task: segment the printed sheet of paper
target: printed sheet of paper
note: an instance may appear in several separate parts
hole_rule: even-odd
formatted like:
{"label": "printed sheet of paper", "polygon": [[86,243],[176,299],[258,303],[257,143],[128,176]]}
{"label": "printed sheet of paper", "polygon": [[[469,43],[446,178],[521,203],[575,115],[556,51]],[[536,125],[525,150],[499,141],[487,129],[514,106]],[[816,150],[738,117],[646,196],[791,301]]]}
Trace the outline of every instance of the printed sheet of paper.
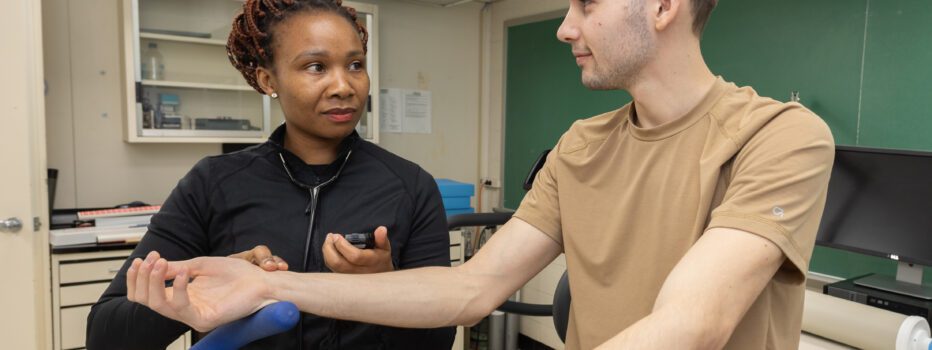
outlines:
{"label": "printed sheet of paper", "polygon": [[432,107],[430,91],[389,88],[380,90],[380,132],[395,133],[431,133],[431,111]]}
{"label": "printed sheet of paper", "polygon": [[409,133],[418,133],[431,134],[431,93],[428,91],[410,90],[406,90],[404,94],[405,108],[403,128],[404,132]]}
{"label": "printed sheet of paper", "polygon": [[399,133],[403,132],[403,115],[404,117],[403,92],[401,89],[380,89],[380,124],[379,126],[380,132],[395,133]]}

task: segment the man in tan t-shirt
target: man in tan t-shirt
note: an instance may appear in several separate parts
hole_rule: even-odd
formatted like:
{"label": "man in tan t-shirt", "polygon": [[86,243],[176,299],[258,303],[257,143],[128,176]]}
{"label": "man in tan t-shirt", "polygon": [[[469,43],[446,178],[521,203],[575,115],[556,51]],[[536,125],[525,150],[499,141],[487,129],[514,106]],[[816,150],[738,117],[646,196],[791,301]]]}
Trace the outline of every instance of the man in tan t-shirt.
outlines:
{"label": "man in tan t-shirt", "polygon": [[[244,261],[226,258],[202,258],[166,264],[154,252],[140,267],[149,274],[128,273],[129,290],[141,291],[131,299],[203,332],[243,316],[272,301],[289,300],[302,310],[322,316],[395,326],[423,328],[478,322],[554,259],[565,251],[573,296],[567,342],[567,349],[613,348],[640,349],[717,348],[740,349],[792,349],[798,347],[805,276],[824,202],[834,151],[831,133],[820,119],[800,104],[779,102],[758,96],[752,88],[740,88],[712,75],[702,59],[698,40],[716,0],[573,0],[557,37],[570,44],[586,86],[593,89],[625,89],[635,101],[613,112],[576,122],[560,139],[514,217],[468,263],[452,268],[435,267],[366,275],[266,272]],[[166,289],[161,281],[177,276],[198,278]]]}

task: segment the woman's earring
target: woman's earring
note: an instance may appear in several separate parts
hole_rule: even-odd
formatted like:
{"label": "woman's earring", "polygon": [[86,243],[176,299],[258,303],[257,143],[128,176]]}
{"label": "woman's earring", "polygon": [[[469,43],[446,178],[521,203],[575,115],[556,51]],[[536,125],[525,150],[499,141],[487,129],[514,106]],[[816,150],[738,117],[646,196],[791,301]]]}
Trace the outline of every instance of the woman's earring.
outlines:
{"label": "woman's earring", "polygon": [[270,96],[272,99],[276,99],[278,98],[278,94],[275,92],[274,92],[270,94]]}

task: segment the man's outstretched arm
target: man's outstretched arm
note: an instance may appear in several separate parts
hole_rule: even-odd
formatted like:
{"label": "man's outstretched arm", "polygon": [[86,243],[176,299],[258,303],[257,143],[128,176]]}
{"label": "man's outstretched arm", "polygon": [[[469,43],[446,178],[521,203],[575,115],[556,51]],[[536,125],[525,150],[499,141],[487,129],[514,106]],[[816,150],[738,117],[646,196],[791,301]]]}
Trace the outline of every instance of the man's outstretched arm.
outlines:
{"label": "man's outstretched arm", "polygon": [[[132,300],[145,305],[165,316],[185,323],[200,331],[205,331],[243,317],[274,301],[282,300],[294,302],[302,311],[325,317],[402,327],[427,328],[461,324],[474,324],[487,315],[553,260],[561,251],[560,246],[545,234],[519,219],[512,219],[497,232],[474,258],[465,264],[453,268],[431,267],[375,274],[359,275],[278,272],[266,272],[253,265],[238,259],[208,257],[170,263],[160,260],[145,269],[142,261],[135,261],[129,275],[133,276]],[[163,280],[174,278],[174,287],[165,288]],[[148,272],[148,278],[134,278],[139,270]]]}
{"label": "man's outstretched arm", "polygon": [[652,313],[601,345],[599,349],[719,349],[723,347],[746,312],[786,259],[781,250],[769,240],[755,234],[735,229],[714,228],[707,231],[677,264],[666,279],[656,300]]}

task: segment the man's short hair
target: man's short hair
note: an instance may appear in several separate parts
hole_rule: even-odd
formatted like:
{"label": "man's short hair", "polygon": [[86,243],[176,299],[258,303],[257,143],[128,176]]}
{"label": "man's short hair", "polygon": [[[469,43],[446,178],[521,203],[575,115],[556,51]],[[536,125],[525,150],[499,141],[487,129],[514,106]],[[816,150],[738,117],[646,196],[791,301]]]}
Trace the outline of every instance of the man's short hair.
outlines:
{"label": "man's short hair", "polygon": [[707,22],[710,17],[712,11],[719,0],[692,0],[692,9],[694,17],[693,28],[694,32],[700,37]]}

